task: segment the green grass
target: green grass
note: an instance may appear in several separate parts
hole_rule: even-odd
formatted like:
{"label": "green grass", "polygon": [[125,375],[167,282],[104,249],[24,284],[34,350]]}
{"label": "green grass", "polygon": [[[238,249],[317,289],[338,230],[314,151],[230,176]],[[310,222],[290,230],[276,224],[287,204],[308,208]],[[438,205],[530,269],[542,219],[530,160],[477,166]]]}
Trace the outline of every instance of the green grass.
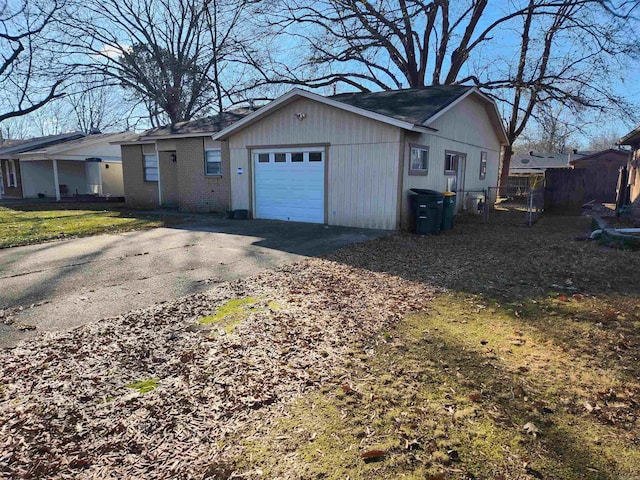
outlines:
{"label": "green grass", "polygon": [[122,205],[102,204],[34,204],[6,207],[0,207],[0,248],[4,248],[39,243],[51,240],[65,238],[87,236],[105,233],[112,233],[164,226],[181,222],[180,217],[156,216],[126,210]]}
{"label": "green grass", "polygon": [[126,387],[128,388],[137,390],[139,393],[143,394],[148,393],[154,390],[159,384],[159,379],[155,378],[151,378],[146,380],[134,382],[127,384]]}
{"label": "green grass", "polygon": [[247,317],[247,308],[256,303],[257,299],[250,297],[234,299],[229,300],[216,310],[214,314],[199,319],[198,323],[202,325],[210,325],[214,324],[218,326],[223,326],[226,333],[229,334],[233,333],[238,325]]}

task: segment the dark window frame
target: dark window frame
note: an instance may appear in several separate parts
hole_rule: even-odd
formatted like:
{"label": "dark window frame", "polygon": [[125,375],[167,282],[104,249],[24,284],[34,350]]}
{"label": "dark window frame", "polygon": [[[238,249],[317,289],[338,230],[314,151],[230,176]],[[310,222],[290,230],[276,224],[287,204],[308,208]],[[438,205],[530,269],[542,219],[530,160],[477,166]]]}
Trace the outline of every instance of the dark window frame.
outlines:
{"label": "dark window frame", "polygon": [[[430,148],[429,146],[417,144],[409,144],[409,157],[408,174],[411,176],[427,176],[429,172]],[[412,168],[413,150],[418,150],[427,152],[426,169],[416,169]]]}

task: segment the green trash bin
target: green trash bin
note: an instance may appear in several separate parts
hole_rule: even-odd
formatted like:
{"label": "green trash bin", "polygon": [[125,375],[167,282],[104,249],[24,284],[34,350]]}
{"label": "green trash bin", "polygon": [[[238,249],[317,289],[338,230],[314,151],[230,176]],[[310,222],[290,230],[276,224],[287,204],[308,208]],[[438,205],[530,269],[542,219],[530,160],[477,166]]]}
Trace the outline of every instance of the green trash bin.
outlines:
{"label": "green trash bin", "polygon": [[436,234],[440,232],[442,222],[443,204],[444,195],[440,192],[432,190],[420,189],[411,189],[410,191],[412,194],[410,198],[415,221],[415,233],[422,235],[431,234]]}
{"label": "green trash bin", "polygon": [[442,219],[441,230],[449,230],[453,228],[453,226],[456,208],[456,193],[454,192],[447,191],[442,194],[444,195],[443,202],[443,212]]}

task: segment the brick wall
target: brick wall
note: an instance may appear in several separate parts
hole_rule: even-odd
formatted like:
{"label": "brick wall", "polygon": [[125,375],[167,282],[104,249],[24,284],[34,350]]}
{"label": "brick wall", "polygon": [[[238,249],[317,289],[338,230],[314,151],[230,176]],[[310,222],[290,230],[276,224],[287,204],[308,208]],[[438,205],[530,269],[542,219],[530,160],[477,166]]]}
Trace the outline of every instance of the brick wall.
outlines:
{"label": "brick wall", "polygon": [[126,204],[134,208],[156,208],[158,205],[158,186],[157,182],[144,182],[143,154],[141,145],[121,145],[125,200]]}
{"label": "brick wall", "polygon": [[9,179],[7,175],[9,160],[0,160],[0,166],[2,169],[2,173],[4,188],[4,196],[9,197],[13,197],[22,198],[23,194],[22,187],[22,178],[21,173],[20,164],[19,160],[14,160],[16,172],[17,182],[17,187],[9,187],[8,184]]}
{"label": "brick wall", "polygon": [[229,209],[230,189],[230,173],[228,144],[221,141],[222,153],[222,176],[205,176],[205,138],[199,138],[189,138],[176,140],[177,166],[177,171],[179,198],[179,207],[181,211],[210,212],[223,212]]}

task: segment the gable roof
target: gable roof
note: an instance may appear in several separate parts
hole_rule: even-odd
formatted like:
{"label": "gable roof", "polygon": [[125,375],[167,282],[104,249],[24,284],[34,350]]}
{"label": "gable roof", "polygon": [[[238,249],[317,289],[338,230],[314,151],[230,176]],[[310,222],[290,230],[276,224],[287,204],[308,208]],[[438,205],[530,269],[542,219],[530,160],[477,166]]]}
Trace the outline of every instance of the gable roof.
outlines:
{"label": "gable roof", "polygon": [[436,86],[417,89],[410,89],[372,93],[343,94],[332,97],[325,97],[299,88],[295,88],[221,131],[212,137],[216,140],[224,140],[234,133],[254,123],[264,116],[287,105],[300,98],[305,98],[410,131],[422,132],[437,131],[428,124],[447,111],[460,101],[473,94],[488,105],[490,110],[491,122],[503,144],[508,144],[507,137],[494,101],[473,87],[455,86]]}
{"label": "gable roof", "polygon": [[[509,170],[514,173],[528,173],[543,172],[547,169],[552,168],[569,168],[569,153],[544,153],[528,152],[530,153],[513,155],[511,159]],[[574,155],[580,155],[579,153]]]}
{"label": "gable roof", "polygon": [[347,93],[331,96],[330,98],[352,106],[411,123],[415,125],[424,125],[429,119],[463,95],[474,88],[469,86],[445,85],[428,87],[376,92],[356,93]]}
{"label": "gable roof", "polygon": [[71,132],[62,134],[37,137],[14,143],[10,145],[0,149],[0,158],[7,158],[8,156],[15,155],[37,149],[76,139],[84,137],[86,135],[81,132]]}

